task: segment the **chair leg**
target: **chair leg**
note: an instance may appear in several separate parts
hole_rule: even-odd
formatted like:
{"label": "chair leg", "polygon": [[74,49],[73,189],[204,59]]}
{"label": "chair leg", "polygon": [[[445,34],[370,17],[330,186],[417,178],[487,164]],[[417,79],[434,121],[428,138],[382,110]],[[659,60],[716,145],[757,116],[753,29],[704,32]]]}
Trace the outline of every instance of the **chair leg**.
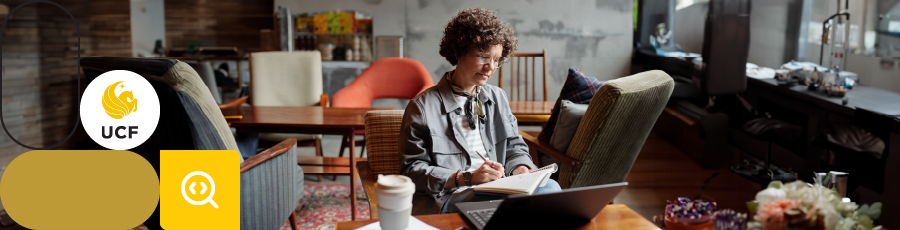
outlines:
{"label": "chair leg", "polygon": [[365,137],[362,141],[361,147],[362,145],[362,151],[360,151],[360,153],[359,158],[363,158],[364,155],[366,150],[366,142]]}
{"label": "chair leg", "polygon": [[348,146],[348,142],[349,140],[347,136],[343,136],[341,145],[339,153],[339,157],[343,157],[344,151],[344,149]]}
{"label": "chair leg", "polygon": [[295,211],[293,209],[292,212],[289,217],[289,221],[291,229],[295,230],[299,230],[300,229],[298,225],[297,224]]}
{"label": "chair leg", "polygon": [[[322,157],[322,150],[321,139],[315,139],[314,144],[315,142],[316,155],[320,157]],[[322,175],[317,175],[317,182],[321,182],[322,180]]]}
{"label": "chair leg", "polygon": [[320,157],[323,156],[322,153],[322,148],[321,139],[315,139],[315,141],[316,155]]}

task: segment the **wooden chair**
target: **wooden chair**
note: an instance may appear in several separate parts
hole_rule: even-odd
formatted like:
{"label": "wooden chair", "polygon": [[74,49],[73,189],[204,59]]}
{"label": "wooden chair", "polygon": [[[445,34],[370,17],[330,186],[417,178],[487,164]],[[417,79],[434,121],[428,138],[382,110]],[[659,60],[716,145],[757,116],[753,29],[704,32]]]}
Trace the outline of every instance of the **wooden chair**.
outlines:
{"label": "wooden chair", "polygon": [[[536,97],[538,88],[536,76],[538,73],[535,69],[535,59],[539,57],[542,59],[543,72],[541,80],[543,88],[541,101],[547,101],[548,97],[547,72],[547,53],[545,48],[542,53],[515,53],[509,63],[510,67],[507,71],[504,64],[500,64],[498,83],[499,88],[504,88],[503,79],[505,70],[509,73],[510,77],[509,92],[509,99],[512,101],[538,101]],[[529,57],[531,61],[530,70],[531,79],[529,82],[529,65],[528,63]],[[531,100],[528,99],[529,85],[531,86]]]}
{"label": "wooden chair", "polygon": [[367,160],[362,160],[357,162],[357,169],[370,205],[371,219],[378,219],[377,206],[377,196],[374,189],[378,174],[399,174],[400,170],[399,149],[399,136],[404,110],[379,110],[368,112],[365,117],[365,137],[367,141],[368,156]]}
{"label": "wooden chair", "polygon": [[[546,48],[540,53],[515,53],[511,59],[508,68],[503,64],[500,65],[498,81],[498,87],[504,88],[504,72],[509,73],[508,94],[511,103],[523,102],[540,101],[546,102],[548,99],[547,68],[547,58]],[[532,115],[516,114],[519,125],[536,125],[543,126],[549,118],[549,115]],[[541,73],[536,70],[537,64],[542,64]],[[542,88],[537,87],[538,81],[542,81]],[[542,59],[541,63],[535,63],[537,58]],[[539,101],[537,95],[542,95]],[[541,74],[541,78],[536,76]],[[529,59],[531,63],[529,66]],[[529,91],[531,97],[529,98]]]}
{"label": "wooden chair", "polygon": [[624,181],[653,126],[666,105],[674,87],[674,80],[663,71],[654,70],[608,81],[595,93],[566,152],[561,152],[525,132],[519,131],[531,151],[540,151],[562,163],[558,182],[563,189],[620,182]]}
{"label": "wooden chair", "polygon": [[[240,105],[247,102],[255,106],[327,106],[327,94],[323,94],[321,64],[319,51],[302,51],[300,52],[263,52],[251,53],[249,61],[251,78],[250,95],[223,103],[219,108],[226,108]],[[316,156],[322,158],[321,135],[278,133],[260,133],[259,138],[262,146],[273,145],[275,141],[290,138],[298,139],[297,146],[314,146],[316,150]],[[299,164],[305,162],[309,165],[313,165],[320,160],[298,157]],[[321,171],[313,168],[312,172]],[[321,175],[317,175],[320,182]]]}

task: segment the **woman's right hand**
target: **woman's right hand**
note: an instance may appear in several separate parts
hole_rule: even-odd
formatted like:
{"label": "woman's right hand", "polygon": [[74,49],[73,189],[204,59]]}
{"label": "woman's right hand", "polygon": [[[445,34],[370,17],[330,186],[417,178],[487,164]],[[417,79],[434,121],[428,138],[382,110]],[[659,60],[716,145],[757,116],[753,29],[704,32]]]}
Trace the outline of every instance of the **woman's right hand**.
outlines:
{"label": "woman's right hand", "polygon": [[490,160],[486,160],[483,165],[472,172],[471,184],[476,185],[485,183],[496,180],[502,177],[504,170],[503,166],[499,163]]}

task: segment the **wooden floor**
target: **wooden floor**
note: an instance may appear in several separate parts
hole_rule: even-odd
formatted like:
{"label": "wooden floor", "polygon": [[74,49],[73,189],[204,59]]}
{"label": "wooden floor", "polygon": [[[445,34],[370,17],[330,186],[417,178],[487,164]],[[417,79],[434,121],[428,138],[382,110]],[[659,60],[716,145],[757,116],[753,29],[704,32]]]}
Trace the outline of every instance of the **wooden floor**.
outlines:
{"label": "wooden floor", "polygon": [[[705,201],[716,201],[719,209],[733,209],[739,212],[748,213],[745,202],[754,200],[755,195],[760,189],[760,185],[755,184],[732,173],[726,168],[719,170],[708,170],[703,168],[671,144],[651,133],[644,145],[630,172],[624,181],[630,183],[617,197],[613,203],[626,205],[651,221],[653,216],[663,214],[667,200],[674,200],[680,197],[687,197],[693,199],[698,196]],[[707,183],[705,188],[701,189],[704,185],[704,181],[710,178],[715,173],[720,173]]]}

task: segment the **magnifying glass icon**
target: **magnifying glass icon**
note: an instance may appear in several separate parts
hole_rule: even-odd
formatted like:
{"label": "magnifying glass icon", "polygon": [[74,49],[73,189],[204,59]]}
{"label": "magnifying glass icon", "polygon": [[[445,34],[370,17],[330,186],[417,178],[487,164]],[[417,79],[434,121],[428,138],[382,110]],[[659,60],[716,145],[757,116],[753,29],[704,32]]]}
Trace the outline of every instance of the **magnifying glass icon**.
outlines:
{"label": "magnifying glass icon", "polygon": [[[218,206],[212,199],[215,192],[215,183],[213,179],[212,179],[210,175],[202,171],[194,171],[185,176],[182,182],[181,187],[181,192],[186,201],[191,204],[196,205],[202,205],[208,203],[215,207],[213,208],[218,208]],[[187,196],[185,189],[185,185],[189,178],[200,175],[206,178],[210,182],[211,190],[209,194],[205,199],[201,201],[197,201],[193,200]],[[190,189],[194,192],[193,188]],[[200,184],[203,185],[203,183]],[[204,188],[205,191],[205,185]],[[193,182],[192,185],[193,187]]]}

